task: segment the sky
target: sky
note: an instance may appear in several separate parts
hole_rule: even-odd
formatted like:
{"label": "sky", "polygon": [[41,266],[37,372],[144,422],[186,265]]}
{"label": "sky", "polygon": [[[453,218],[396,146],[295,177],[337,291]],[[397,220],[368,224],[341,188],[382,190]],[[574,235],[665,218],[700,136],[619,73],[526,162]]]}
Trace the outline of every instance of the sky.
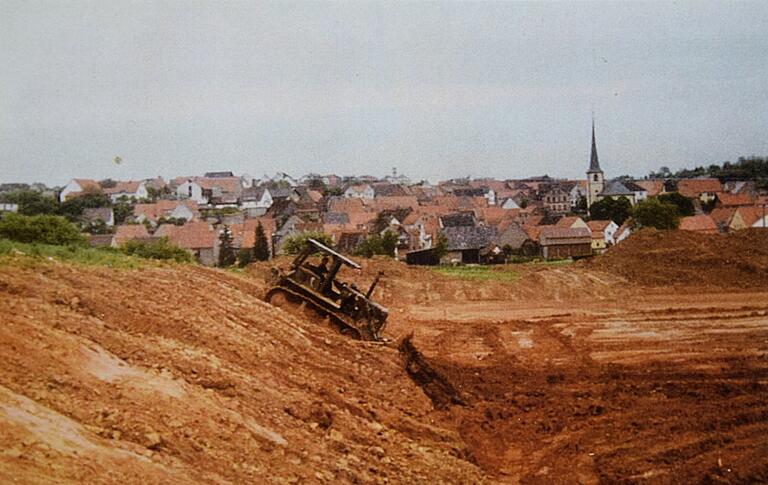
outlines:
{"label": "sky", "polygon": [[643,175],[662,166],[681,168],[768,153],[768,2],[736,3],[690,1],[644,3],[544,2],[385,2],[125,1],[58,1],[0,0],[0,182],[41,182],[59,186],[73,177],[127,179],[192,175],[224,170],[256,177],[281,171],[297,176],[312,172],[384,176],[394,168],[413,179],[436,181],[461,176],[511,178],[541,175],[582,178],[588,166],[592,112],[595,118],[600,161],[606,176]]}

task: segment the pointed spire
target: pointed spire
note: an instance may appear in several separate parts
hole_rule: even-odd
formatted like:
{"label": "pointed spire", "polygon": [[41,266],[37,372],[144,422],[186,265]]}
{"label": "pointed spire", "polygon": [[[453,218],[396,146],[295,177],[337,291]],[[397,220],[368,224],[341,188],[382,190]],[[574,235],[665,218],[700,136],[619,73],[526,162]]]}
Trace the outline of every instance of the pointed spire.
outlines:
{"label": "pointed spire", "polygon": [[595,131],[594,116],[592,122],[592,139],[591,152],[589,172],[602,172],[602,171],[599,165],[597,150],[596,145]]}

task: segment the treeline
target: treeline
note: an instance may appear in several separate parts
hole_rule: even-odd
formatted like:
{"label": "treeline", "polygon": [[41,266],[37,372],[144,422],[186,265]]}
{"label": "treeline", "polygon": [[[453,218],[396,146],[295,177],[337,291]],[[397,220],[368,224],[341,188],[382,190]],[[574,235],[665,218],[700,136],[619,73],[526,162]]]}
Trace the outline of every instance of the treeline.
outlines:
{"label": "treeline", "polygon": [[686,178],[707,177],[718,178],[721,182],[732,181],[757,181],[758,188],[768,188],[768,158],[764,157],[750,156],[752,157],[740,157],[735,163],[728,161],[722,162],[722,164],[712,164],[706,167],[700,166],[690,169],[682,169],[672,173],[668,167],[661,167],[657,173],[653,171],[649,173],[648,178],[656,179],[661,178]]}

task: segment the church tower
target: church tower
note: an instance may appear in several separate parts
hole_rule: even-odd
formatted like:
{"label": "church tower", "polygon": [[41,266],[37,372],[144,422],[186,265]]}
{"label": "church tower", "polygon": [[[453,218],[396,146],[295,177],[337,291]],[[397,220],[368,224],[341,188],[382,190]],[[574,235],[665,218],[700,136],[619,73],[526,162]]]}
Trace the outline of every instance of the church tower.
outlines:
{"label": "church tower", "polygon": [[587,174],[587,209],[598,200],[597,196],[604,190],[604,175],[599,165],[597,150],[596,145],[594,118],[592,121],[592,139],[590,165]]}

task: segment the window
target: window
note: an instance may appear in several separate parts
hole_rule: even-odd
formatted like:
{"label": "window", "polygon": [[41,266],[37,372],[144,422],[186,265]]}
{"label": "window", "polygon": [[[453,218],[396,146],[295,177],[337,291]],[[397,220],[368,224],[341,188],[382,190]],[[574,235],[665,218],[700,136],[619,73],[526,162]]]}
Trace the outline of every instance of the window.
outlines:
{"label": "window", "polygon": [[598,175],[596,174],[594,174],[593,179],[596,183],[598,180]]}
{"label": "window", "polygon": [[191,184],[188,187],[188,193],[189,197],[192,197],[193,193],[193,190]]}

